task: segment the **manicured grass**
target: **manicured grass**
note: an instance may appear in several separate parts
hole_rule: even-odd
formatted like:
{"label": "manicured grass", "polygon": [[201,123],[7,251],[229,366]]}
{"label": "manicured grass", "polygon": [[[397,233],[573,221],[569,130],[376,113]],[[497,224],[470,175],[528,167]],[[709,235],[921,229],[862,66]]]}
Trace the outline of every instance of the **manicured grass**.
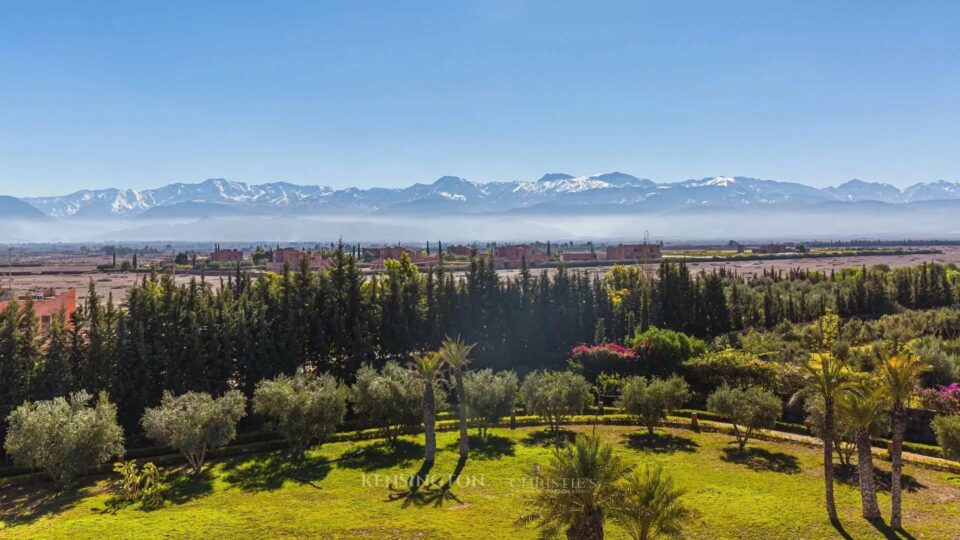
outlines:
{"label": "manicured grass", "polygon": [[[418,469],[422,437],[406,437],[392,451],[375,441],[333,443],[311,453],[305,464],[293,465],[276,453],[234,458],[216,463],[200,477],[181,476],[173,482],[163,508],[146,511],[135,505],[115,507],[110,478],[86,486],[79,494],[55,496],[41,486],[0,489],[0,537],[8,538],[236,538],[536,538],[533,528],[515,528],[513,522],[524,513],[525,494],[531,489],[523,481],[536,463],[545,463],[551,450],[541,428],[495,429],[485,445],[474,439],[472,456],[457,483],[444,498],[437,489],[426,489],[418,497],[386,485],[396,475],[401,482]],[[698,512],[687,531],[694,538],[841,538],[825,517],[819,450],[773,442],[751,442],[745,455],[737,455],[730,436],[664,428],[652,439],[633,426],[599,426],[596,431],[628,461],[639,465],[661,463],[688,492],[686,502]],[[905,493],[905,529],[916,538],[960,538],[960,475],[907,467],[912,491]],[[837,485],[837,502],[845,532],[854,538],[882,538],[892,533],[859,518],[859,494],[854,477]],[[439,434],[440,451],[432,475],[443,481],[456,467],[456,432]],[[622,532],[608,523],[608,538],[625,538]],[[884,515],[889,515],[889,493],[880,495]],[[593,428],[579,425],[574,431],[587,432]]]}

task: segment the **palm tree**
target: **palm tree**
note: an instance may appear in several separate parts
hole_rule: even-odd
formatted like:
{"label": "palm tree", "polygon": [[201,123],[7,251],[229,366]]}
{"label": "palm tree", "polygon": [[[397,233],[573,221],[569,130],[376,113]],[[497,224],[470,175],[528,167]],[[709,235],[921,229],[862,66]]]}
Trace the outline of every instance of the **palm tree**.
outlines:
{"label": "palm tree", "polygon": [[804,397],[811,397],[821,399],[824,406],[823,411],[823,423],[822,432],[826,507],[829,518],[834,523],[838,522],[833,490],[834,471],[833,466],[833,447],[835,435],[835,403],[837,399],[847,388],[847,376],[844,364],[827,352],[815,353],[813,361],[805,366],[807,371],[805,375],[803,388],[791,397],[791,404]]}
{"label": "palm tree", "polygon": [[468,456],[469,448],[467,428],[467,409],[466,396],[463,379],[463,374],[466,366],[469,362],[469,355],[476,345],[463,342],[459,337],[455,339],[447,338],[443,341],[439,352],[442,359],[452,368],[456,383],[459,415],[459,427],[460,431],[459,446],[460,466],[465,463]]}
{"label": "palm tree", "polygon": [[569,540],[603,540],[605,512],[619,496],[618,481],[631,470],[614,454],[611,447],[602,443],[597,435],[581,435],[570,445],[555,449],[551,461],[546,467],[535,469],[535,484],[539,489],[532,501],[534,512],[520,518],[518,525],[534,522],[541,529],[542,537],[553,538],[563,531]]}
{"label": "palm tree", "polygon": [[870,520],[879,519],[881,515],[877,500],[877,493],[872,456],[871,433],[882,420],[888,406],[887,395],[878,380],[871,378],[862,381],[839,396],[837,405],[841,413],[856,431],[856,444],[858,459],[858,472],[861,495],[863,517]]}
{"label": "palm tree", "polygon": [[436,449],[436,432],[435,428],[436,412],[436,399],[434,391],[434,383],[441,373],[443,360],[438,352],[432,352],[419,355],[414,354],[410,364],[413,376],[423,385],[423,396],[422,411],[425,434],[424,465],[422,470],[428,471],[435,461]]}
{"label": "palm tree", "polygon": [[907,420],[907,409],[919,377],[927,368],[916,355],[906,353],[899,355],[886,355],[878,361],[876,370],[882,382],[883,388],[889,400],[892,433],[891,470],[891,511],[890,526],[895,529],[900,529],[902,525],[902,446]]}
{"label": "palm tree", "polygon": [[684,490],[675,487],[672,478],[663,472],[661,467],[657,466],[652,471],[648,466],[642,475],[635,472],[628,475],[621,484],[619,497],[611,512],[614,522],[623,527],[634,540],[650,540],[662,536],[676,536],[680,534],[684,523],[692,514],[681,500]]}

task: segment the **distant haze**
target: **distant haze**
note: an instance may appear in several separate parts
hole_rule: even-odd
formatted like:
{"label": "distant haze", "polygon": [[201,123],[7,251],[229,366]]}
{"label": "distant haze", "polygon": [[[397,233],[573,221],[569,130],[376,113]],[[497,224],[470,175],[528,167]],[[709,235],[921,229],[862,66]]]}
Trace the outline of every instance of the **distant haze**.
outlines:
{"label": "distant haze", "polygon": [[536,180],[481,183],[451,176],[405,188],[333,189],[328,187],[278,183],[255,185],[215,178],[194,184],[173,184],[143,191],[129,189],[81,190],[64,196],[28,198],[0,197],[0,242],[70,241],[162,241],[166,240],[243,241],[331,241],[340,238],[362,242],[489,241],[546,239],[637,240],[649,233],[659,240],[800,239],[836,239],[867,236],[888,239],[950,237],[960,234],[956,217],[960,212],[960,183],[939,181],[916,184],[902,190],[890,185],[853,180],[835,187],[817,188],[794,182],[719,176],[674,183],[659,183],[618,172],[578,177],[561,173],[549,173]]}

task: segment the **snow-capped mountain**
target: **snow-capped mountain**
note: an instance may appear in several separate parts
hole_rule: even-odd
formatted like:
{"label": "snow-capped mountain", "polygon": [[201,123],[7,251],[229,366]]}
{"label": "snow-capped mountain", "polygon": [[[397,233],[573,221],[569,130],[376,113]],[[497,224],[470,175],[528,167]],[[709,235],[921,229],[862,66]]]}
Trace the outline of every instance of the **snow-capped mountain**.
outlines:
{"label": "snow-capped mountain", "polygon": [[858,179],[854,179],[834,187],[829,187],[824,190],[831,193],[839,199],[845,201],[855,202],[860,201],[876,201],[892,203],[903,202],[903,192],[895,186],[884,183],[866,182]]}
{"label": "snow-capped mountain", "polygon": [[718,176],[672,183],[658,183],[619,172],[583,176],[551,172],[536,180],[479,183],[453,176],[444,176],[429,184],[419,183],[403,188],[357,188],[335,189],[323,186],[305,186],[282,182],[255,185],[221,179],[213,179],[193,184],[177,183],[150,190],[115,189],[83,190],[65,196],[25,198],[26,202],[52,218],[97,219],[123,217],[159,218],[243,215],[354,213],[468,213],[589,211],[670,211],[687,208],[736,208],[816,205],[828,203],[874,203],[907,204],[927,201],[960,200],[960,183],[944,181],[916,184],[903,190],[888,184],[852,180],[835,187],[817,188],[798,183],[740,177]]}
{"label": "snow-capped mountain", "polygon": [[94,218],[136,216],[152,208],[168,206],[184,203],[211,203],[237,205],[267,205],[278,206],[293,205],[321,197],[333,190],[329,187],[317,186],[303,186],[282,182],[254,185],[221,179],[210,179],[203,182],[194,184],[175,183],[155,189],[140,191],[129,189],[82,190],[65,196],[27,198],[23,199],[48,215],[55,217],[77,217]]}

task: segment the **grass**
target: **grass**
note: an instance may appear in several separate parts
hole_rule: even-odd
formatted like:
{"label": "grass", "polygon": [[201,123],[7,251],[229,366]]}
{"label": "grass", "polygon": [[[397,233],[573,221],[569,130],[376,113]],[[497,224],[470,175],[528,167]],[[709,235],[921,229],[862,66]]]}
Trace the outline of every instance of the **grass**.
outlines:
{"label": "grass", "polygon": [[[552,438],[544,435],[542,428],[494,429],[487,440],[471,439],[472,455],[460,477],[446,494],[432,486],[411,495],[404,480],[419,469],[422,437],[401,437],[395,452],[376,441],[330,443],[308,454],[306,462],[294,465],[275,452],[220,460],[198,477],[179,475],[172,481],[163,508],[147,510],[118,503],[109,477],[90,482],[76,494],[54,495],[44,486],[7,487],[0,490],[0,538],[155,538],[159,537],[368,538],[536,538],[535,529],[514,527],[513,522],[523,514],[528,474],[534,465],[548,460]],[[855,472],[848,471],[835,486],[844,531],[837,531],[824,516],[820,459],[818,449],[766,441],[751,442],[743,454],[737,452],[731,436],[715,433],[694,433],[679,429],[660,429],[652,439],[636,426],[599,426],[596,431],[628,461],[638,465],[659,463],[687,490],[686,501],[697,513],[688,527],[689,536],[700,538],[871,538],[951,538],[960,536],[960,475],[908,467],[910,490],[905,493],[904,520],[908,533],[898,535],[881,525],[875,526],[859,517],[859,500]],[[457,464],[456,432],[439,433],[438,458],[429,478],[438,485],[448,481]],[[886,516],[889,512],[889,492],[881,491],[879,500]],[[625,538],[622,531],[608,523],[608,538]],[[569,430],[583,432],[593,428],[580,425]],[[877,472],[881,480],[890,477],[886,469]]]}

